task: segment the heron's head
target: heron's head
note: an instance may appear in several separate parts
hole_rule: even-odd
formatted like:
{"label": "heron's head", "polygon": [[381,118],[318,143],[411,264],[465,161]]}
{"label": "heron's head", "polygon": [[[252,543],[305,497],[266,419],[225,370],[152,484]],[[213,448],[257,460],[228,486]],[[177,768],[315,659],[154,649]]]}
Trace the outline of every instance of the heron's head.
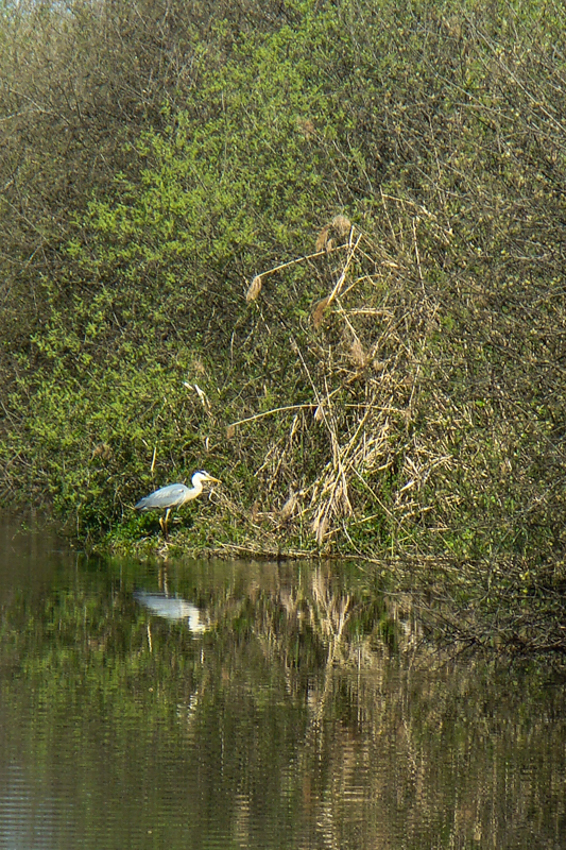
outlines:
{"label": "heron's head", "polygon": [[204,470],[195,472],[192,476],[191,481],[194,487],[198,485],[208,481],[217,483],[221,483],[220,480],[212,476]]}

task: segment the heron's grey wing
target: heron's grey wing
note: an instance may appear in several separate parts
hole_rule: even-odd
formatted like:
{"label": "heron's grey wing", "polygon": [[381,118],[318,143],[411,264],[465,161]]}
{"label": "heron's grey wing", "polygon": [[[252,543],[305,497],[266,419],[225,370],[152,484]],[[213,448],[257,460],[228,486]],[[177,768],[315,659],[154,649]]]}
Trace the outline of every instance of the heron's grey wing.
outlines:
{"label": "heron's grey wing", "polygon": [[135,510],[141,511],[148,510],[149,508],[148,502],[149,502],[150,497],[149,496],[145,497],[144,497],[138,501],[134,507]]}
{"label": "heron's grey wing", "polygon": [[188,489],[185,485],[179,483],[166,486],[141,499],[135,506],[135,509],[143,511],[153,509],[166,510],[167,508],[174,507],[183,501],[185,495]]}

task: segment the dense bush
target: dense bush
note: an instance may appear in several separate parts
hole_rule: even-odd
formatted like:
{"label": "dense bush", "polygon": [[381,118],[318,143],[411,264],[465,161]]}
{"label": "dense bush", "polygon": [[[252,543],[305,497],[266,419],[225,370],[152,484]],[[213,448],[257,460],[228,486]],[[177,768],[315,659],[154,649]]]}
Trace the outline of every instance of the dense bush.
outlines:
{"label": "dense bush", "polygon": [[2,304],[0,375],[5,387],[0,432],[4,495],[48,500],[85,535],[117,524],[141,492],[206,466],[226,482],[217,510],[205,508],[203,543],[213,522],[216,538],[262,549],[319,548],[367,555],[447,552],[468,557],[558,558],[563,549],[564,322],[565,14],[560,4],[518,3],[503,16],[488,2],[361,3],[346,0],[332,5],[311,2],[182,4],[91,3],[4,8],[2,23],[4,157],[1,162]]}

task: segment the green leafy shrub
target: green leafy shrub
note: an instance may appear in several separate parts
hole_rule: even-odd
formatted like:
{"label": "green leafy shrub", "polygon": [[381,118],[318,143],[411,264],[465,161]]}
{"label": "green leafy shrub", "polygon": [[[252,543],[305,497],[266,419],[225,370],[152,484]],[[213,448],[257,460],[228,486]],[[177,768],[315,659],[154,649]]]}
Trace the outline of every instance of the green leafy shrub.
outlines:
{"label": "green leafy shrub", "polygon": [[[6,387],[0,438],[4,492],[46,499],[84,535],[117,525],[141,492],[207,465],[226,482],[216,510],[207,515],[221,536],[260,548],[314,548],[366,554],[448,552],[461,557],[556,557],[564,546],[563,446],[564,174],[564,11],[558,4],[519,3],[505,16],[493,15],[489,4],[343,2],[330,6],[301,1],[261,9],[226,3],[224,17],[211,22],[178,8],[177,37],[165,7],[144,8],[144,29],[127,26],[127,79],[138,86],[142,105],[125,96],[105,43],[104,76],[95,62],[93,8],[73,9],[59,38],[68,56],[79,42],[95,80],[112,79],[126,106],[112,111],[112,135],[93,145],[101,90],[85,74],[79,99],[56,99],[57,87],[45,84],[44,102],[73,128],[68,146],[36,116],[27,137],[21,122],[9,136],[1,210],[7,225],[5,307],[0,368]],[[48,45],[56,7],[45,17],[39,62],[43,75],[64,73]],[[158,20],[163,37],[153,59],[148,35]],[[22,81],[30,88],[33,74],[18,65]],[[73,168],[80,176],[77,186],[64,184]],[[4,113],[18,106],[4,93]],[[15,186],[26,187],[20,204]]]}

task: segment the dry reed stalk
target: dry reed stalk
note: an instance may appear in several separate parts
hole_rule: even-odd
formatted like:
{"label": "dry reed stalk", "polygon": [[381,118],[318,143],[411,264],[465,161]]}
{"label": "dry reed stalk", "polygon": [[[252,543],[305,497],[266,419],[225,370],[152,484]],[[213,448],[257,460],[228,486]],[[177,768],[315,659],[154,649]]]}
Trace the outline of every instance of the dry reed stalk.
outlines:
{"label": "dry reed stalk", "polygon": [[264,279],[268,276],[276,273],[298,264],[308,261],[327,254],[329,250],[341,249],[349,247],[348,245],[338,245],[340,246],[324,247],[314,253],[302,256],[278,265],[272,268],[262,272],[254,277],[246,293],[246,300],[248,303],[256,300],[259,295],[263,285]]}
{"label": "dry reed stalk", "polygon": [[350,266],[355,256],[359,244],[362,238],[362,234],[360,234],[357,239],[354,245],[350,246],[348,255],[346,262],[338,280],[328,298],[327,306],[329,306],[338,296],[345,280]]}
{"label": "dry reed stalk", "polygon": [[237,426],[255,421],[282,412],[286,412],[294,410],[311,409],[315,406],[310,403],[305,403],[307,404],[290,405],[274,408],[236,421],[227,426],[226,431],[227,436],[232,437]]}

